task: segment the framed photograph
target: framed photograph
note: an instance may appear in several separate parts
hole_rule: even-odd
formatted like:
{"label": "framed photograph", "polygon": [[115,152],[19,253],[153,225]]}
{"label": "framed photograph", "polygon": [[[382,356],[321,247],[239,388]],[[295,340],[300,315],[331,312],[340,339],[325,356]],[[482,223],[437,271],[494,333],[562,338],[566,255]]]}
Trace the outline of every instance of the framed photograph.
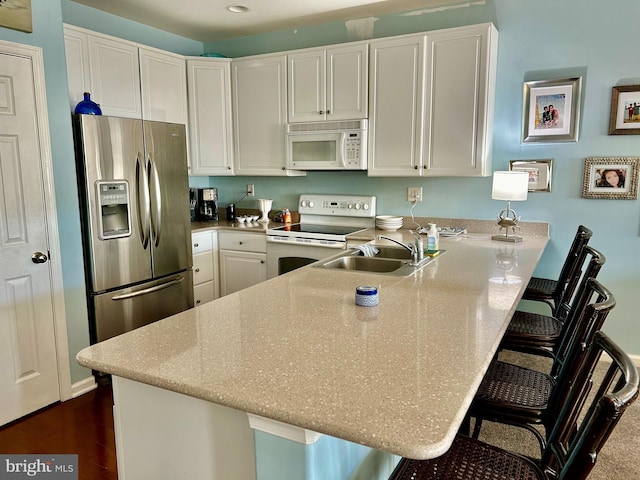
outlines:
{"label": "framed photograph", "polygon": [[612,92],[611,110],[610,114],[609,135],[640,135],[640,85],[631,85],[629,86],[621,86],[613,87]]}
{"label": "framed photograph", "polygon": [[528,173],[529,177],[529,183],[528,192],[551,192],[552,159],[544,159],[542,160],[511,160],[509,166],[511,171],[523,171]]}
{"label": "framed photograph", "polygon": [[553,80],[547,80],[524,82],[523,93],[522,143],[578,142],[578,138],[582,77]]}
{"label": "framed photograph", "polygon": [[29,33],[32,33],[32,15],[31,0],[0,0],[0,26]]}
{"label": "framed photograph", "polygon": [[584,167],[583,186],[582,197],[586,198],[603,199],[637,199],[638,181],[638,174],[640,161],[640,157],[590,157],[585,159]]}

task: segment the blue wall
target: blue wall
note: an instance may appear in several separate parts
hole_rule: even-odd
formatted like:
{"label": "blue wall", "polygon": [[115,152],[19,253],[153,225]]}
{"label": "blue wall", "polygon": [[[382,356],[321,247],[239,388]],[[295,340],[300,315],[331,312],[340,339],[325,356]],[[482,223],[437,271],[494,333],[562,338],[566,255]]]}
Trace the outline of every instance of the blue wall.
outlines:
{"label": "blue wall", "polygon": [[[517,207],[525,220],[550,221],[552,238],[537,273],[555,277],[578,223],[584,223],[594,230],[593,244],[606,252],[608,261],[600,277],[617,295],[618,303],[604,329],[631,353],[640,354],[640,333],[636,327],[635,314],[640,308],[637,292],[640,286],[640,201],[580,199],[583,161],[586,156],[639,156],[640,137],[632,136],[607,136],[611,89],[615,84],[640,84],[640,72],[637,66],[637,42],[631,30],[617,26],[621,19],[640,18],[640,3],[635,0],[617,0],[615,8],[593,0],[538,1],[534,4],[510,0],[475,1],[473,6],[420,15],[387,15],[375,21],[374,36],[378,37],[446,27],[493,21],[500,30],[493,169],[505,170],[510,159],[554,158],[553,193],[533,193]],[[237,56],[357,40],[341,23],[297,29],[205,45],[65,0],[32,0],[33,33],[29,34],[0,27],[0,39],[42,47],[44,56],[56,196],[60,232],[72,374],[72,381],[79,381],[89,374],[75,363],[75,354],[88,343],[82,260],[72,138],[68,107],[62,21],[181,54],[196,55],[204,51]],[[274,198],[274,208],[293,207],[300,192],[340,192],[377,194],[380,213],[407,214],[406,186],[424,186],[424,201],[415,208],[416,215],[493,219],[503,204],[490,199],[491,179],[437,179],[369,178],[362,172],[338,173],[312,173],[303,178],[221,177],[191,178],[191,184],[219,186],[222,203],[239,200],[247,183],[255,183],[257,197]],[[579,143],[548,145],[520,145],[521,82],[549,71],[558,75],[576,71],[584,72],[584,103]],[[256,206],[255,201],[244,201],[241,206]]]}
{"label": "blue wall", "polygon": [[[619,84],[640,84],[638,64],[638,41],[633,29],[621,25],[622,19],[640,19],[640,3],[636,0],[617,0],[613,6],[594,0],[539,0],[534,3],[509,0],[486,0],[443,11],[416,15],[390,15],[379,18],[374,25],[373,38],[492,21],[500,32],[495,113],[493,170],[506,170],[511,159],[553,159],[552,193],[530,193],[528,201],[517,204],[517,211],[526,220],[551,222],[551,240],[537,271],[538,275],[557,277],[570,242],[580,222],[594,230],[592,244],[606,254],[608,260],[599,277],[616,295],[618,303],[603,328],[630,353],[640,354],[640,331],[637,327],[636,314],[640,309],[640,217],[640,200],[597,200],[581,198],[584,158],[591,156],[640,156],[640,136],[607,136],[612,87]],[[379,213],[409,215],[406,186],[424,186],[424,201],[413,210],[419,216],[494,218],[503,205],[490,199],[491,179],[432,178],[428,179],[368,178],[365,173],[311,173],[305,178],[191,178],[194,185],[203,183],[218,187],[222,204],[242,198],[246,183],[254,183],[257,197],[274,198],[274,209],[295,206],[297,195],[302,192],[346,192],[378,195]],[[576,74],[583,75],[583,106],[579,143],[535,145],[520,143],[523,80],[563,78]],[[232,57],[357,40],[341,22],[315,27],[309,27],[224,41],[205,45],[205,51],[221,53]],[[245,200],[240,206],[255,206],[255,201]]]}

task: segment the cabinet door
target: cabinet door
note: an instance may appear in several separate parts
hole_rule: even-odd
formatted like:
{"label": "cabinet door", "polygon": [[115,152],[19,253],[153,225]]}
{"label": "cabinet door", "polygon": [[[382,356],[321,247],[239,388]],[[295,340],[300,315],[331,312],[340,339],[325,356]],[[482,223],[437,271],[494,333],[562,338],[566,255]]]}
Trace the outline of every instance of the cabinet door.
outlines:
{"label": "cabinet door", "polygon": [[369,103],[370,118],[369,123],[369,176],[413,176],[422,174],[422,137],[423,113],[422,102],[424,93],[424,55],[425,35],[417,35],[371,42],[370,47],[370,80]]}
{"label": "cabinet door", "polygon": [[368,44],[357,44],[327,49],[326,54],[326,120],[366,119],[368,115]]}
{"label": "cabinet door", "polygon": [[142,101],[142,111],[143,119],[157,121],[183,124],[188,125],[186,73],[186,65],[184,57],[178,55],[147,48],[139,48]]}
{"label": "cabinet door", "polygon": [[91,84],[92,90],[92,99],[99,104],[104,115],[117,116],[132,118],[141,118],[142,114],[140,88],[140,81],[138,51],[138,46],[129,42],[121,41],[96,35],[88,35],[89,47]]}
{"label": "cabinet door", "polygon": [[83,92],[92,92],[90,73],[88,37],[87,33],[66,25],[64,27],[64,38],[66,62],[69,91],[69,97],[71,112],[75,111],[75,106],[83,99]]}
{"label": "cabinet door", "polygon": [[326,116],[325,86],[326,82],[325,63],[325,49],[288,54],[288,122],[311,122],[325,120]]}
{"label": "cabinet door", "polygon": [[267,279],[266,254],[260,253],[253,253],[224,250],[220,250],[220,268],[221,286],[220,290],[222,296],[238,291],[266,280]]}
{"label": "cabinet door", "polygon": [[425,136],[424,161],[427,167],[426,174],[430,176],[482,176],[490,174],[490,147],[492,140],[492,132],[497,32],[491,25],[443,30],[427,35],[427,62],[426,66],[427,82]]}
{"label": "cabinet door", "polygon": [[287,121],[286,78],[286,55],[267,55],[232,61],[232,103],[234,122],[234,168],[236,175],[263,175],[267,176],[306,175],[306,172],[296,172],[285,169],[285,129]]}
{"label": "cabinet door", "polygon": [[232,123],[230,77],[230,60],[224,59],[202,59],[196,60],[188,59],[187,64],[191,158],[191,175],[233,175]]}

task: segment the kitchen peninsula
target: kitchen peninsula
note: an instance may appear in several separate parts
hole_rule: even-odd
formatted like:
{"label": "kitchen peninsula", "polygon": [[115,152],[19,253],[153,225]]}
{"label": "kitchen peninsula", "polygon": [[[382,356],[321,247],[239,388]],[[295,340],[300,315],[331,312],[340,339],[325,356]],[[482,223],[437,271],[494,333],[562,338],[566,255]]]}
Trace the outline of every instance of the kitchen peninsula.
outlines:
{"label": "kitchen peninsula", "polygon": [[[537,230],[523,225],[524,243],[513,244],[491,241],[487,232],[440,240],[444,253],[410,277],[339,271],[308,266],[82,350],[77,357],[80,364],[113,375],[118,465],[121,478],[147,478],[322,479],[386,478],[397,455],[419,458],[437,457],[448,449],[548,240],[548,224],[538,224]],[[356,307],[353,294],[357,285],[377,285],[380,303],[375,307]],[[391,233],[410,242],[408,230]]]}

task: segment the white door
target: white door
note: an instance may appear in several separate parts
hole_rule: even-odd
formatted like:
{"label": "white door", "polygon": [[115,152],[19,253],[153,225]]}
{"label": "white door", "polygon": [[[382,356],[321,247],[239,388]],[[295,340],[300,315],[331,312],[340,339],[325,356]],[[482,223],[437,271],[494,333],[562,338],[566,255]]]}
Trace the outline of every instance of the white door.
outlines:
{"label": "white door", "polygon": [[0,406],[0,426],[60,399],[52,291],[52,277],[49,260],[48,221],[46,209],[39,126],[42,120],[38,118],[36,75],[33,58],[9,54],[3,50],[0,54]]}

